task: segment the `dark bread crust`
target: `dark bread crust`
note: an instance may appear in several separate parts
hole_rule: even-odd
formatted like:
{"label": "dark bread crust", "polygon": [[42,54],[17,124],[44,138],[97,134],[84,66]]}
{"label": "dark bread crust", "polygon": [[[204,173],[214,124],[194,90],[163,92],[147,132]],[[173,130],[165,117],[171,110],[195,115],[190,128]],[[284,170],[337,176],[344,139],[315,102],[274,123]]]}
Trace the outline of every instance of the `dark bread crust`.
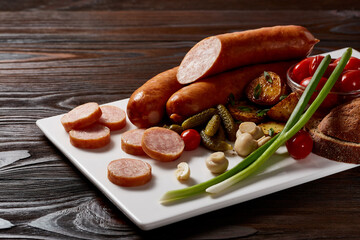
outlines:
{"label": "dark bread crust", "polygon": [[313,149],[313,153],[326,158],[337,161],[342,162],[349,163],[360,164],[360,144],[348,142],[346,142],[327,136],[316,129],[310,129],[309,132],[314,142]]}
{"label": "dark bread crust", "polygon": [[306,128],[313,140],[313,153],[332,160],[348,163],[360,164],[360,134],[359,129],[360,119],[360,97],[335,108],[327,115],[323,118],[321,115],[315,116],[307,123]]}
{"label": "dark bread crust", "polygon": [[319,131],[326,135],[349,142],[360,143],[360,98],[356,98],[349,102],[339,106],[331,110],[329,114],[322,120],[318,127]]}

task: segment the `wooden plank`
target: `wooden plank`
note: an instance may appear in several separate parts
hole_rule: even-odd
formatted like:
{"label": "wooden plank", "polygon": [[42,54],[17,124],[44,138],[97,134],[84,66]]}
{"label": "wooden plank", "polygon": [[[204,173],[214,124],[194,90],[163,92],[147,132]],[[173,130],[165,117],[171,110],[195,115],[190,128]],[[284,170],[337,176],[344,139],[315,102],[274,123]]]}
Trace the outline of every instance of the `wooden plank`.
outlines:
{"label": "wooden plank", "polygon": [[104,1],[88,0],[77,1],[67,0],[58,1],[54,0],[43,1],[39,0],[29,0],[25,1],[17,0],[5,1],[0,2],[0,7],[3,11],[46,10],[73,11],[85,11],[104,10],[108,11],[131,10],[160,10],[164,11],[173,10],[231,10],[235,9],[240,10],[257,10],[261,9],[272,10],[330,10],[353,9],[359,9],[359,2],[355,0],[340,1],[330,0],[325,2],[320,0],[303,0],[301,3],[297,2],[281,0],[274,0],[270,1],[262,0],[258,1],[232,0],[221,1],[217,0],[198,1],[186,0],[179,1],[177,0],[159,0],[137,1],[126,1],[108,0]]}
{"label": "wooden plank", "polygon": [[[145,10],[153,1],[138,6],[134,3],[115,1],[107,6],[113,10],[125,8],[132,11],[95,11],[95,9],[105,10],[105,2],[83,1],[38,1],[32,0],[22,4],[7,3],[5,12],[0,12],[0,191],[0,222],[15,225],[0,231],[0,238],[67,239],[115,239],[119,238],[136,239],[170,239],[202,239],[207,238],[220,239],[226,236],[234,238],[250,235],[249,239],[284,239],[333,238],[352,239],[360,234],[359,226],[360,206],[360,181],[358,168],[284,191],[158,229],[146,232],[139,230],[118,210],[49,142],[35,125],[37,119],[64,113],[75,106],[90,100],[105,103],[129,97],[132,92],[149,78],[162,71],[179,64],[184,55],[196,42],[209,35],[279,24],[300,24],[308,27],[321,42],[314,48],[314,54],[350,46],[360,49],[359,10],[341,11],[280,11],[284,6],[278,5],[276,11],[266,11],[234,10],[224,3],[220,6],[224,11],[205,11],[197,9],[216,9],[216,1],[209,1],[207,6],[202,3],[191,4],[187,1],[164,2],[152,8],[160,11]],[[166,9],[191,9],[193,11],[162,11]],[[19,154],[9,161],[9,150]],[[10,12],[17,9],[32,9],[37,11]],[[245,7],[250,9],[256,3],[247,3]],[[238,1],[238,7],[245,2]],[[329,6],[336,4],[334,0]],[[59,9],[71,11],[55,11]],[[31,155],[24,157],[27,152]]]}

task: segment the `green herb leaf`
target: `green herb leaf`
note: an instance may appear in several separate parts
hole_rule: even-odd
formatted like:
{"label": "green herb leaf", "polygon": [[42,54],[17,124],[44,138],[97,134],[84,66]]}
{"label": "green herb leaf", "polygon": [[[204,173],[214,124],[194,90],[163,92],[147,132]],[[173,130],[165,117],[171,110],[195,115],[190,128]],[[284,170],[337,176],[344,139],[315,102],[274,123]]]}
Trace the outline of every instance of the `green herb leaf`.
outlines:
{"label": "green herb leaf", "polygon": [[271,75],[266,71],[264,71],[264,74],[265,80],[269,82],[270,83],[274,82],[272,80],[272,79]]}
{"label": "green herb leaf", "polygon": [[235,104],[235,98],[233,94],[234,93],[230,93],[230,95],[228,97],[228,101],[231,106],[234,106]]}
{"label": "green herb leaf", "polygon": [[268,131],[269,136],[272,137],[274,134],[274,129],[272,128],[271,127]]}
{"label": "green herb leaf", "polygon": [[246,106],[239,106],[237,107],[240,111],[247,112],[251,112],[251,108]]}
{"label": "green herb leaf", "polygon": [[257,111],[256,112],[256,116],[260,117],[264,117],[262,116],[266,115],[266,113],[271,109],[261,109]]}
{"label": "green herb leaf", "polygon": [[261,93],[261,89],[262,91],[261,86],[260,84],[257,84],[254,89],[254,98],[257,99],[258,99]]}
{"label": "green herb leaf", "polygon": [[289,95],[283,95],[282,96],[281,95],[279,99],[280,101],[284,99]]}

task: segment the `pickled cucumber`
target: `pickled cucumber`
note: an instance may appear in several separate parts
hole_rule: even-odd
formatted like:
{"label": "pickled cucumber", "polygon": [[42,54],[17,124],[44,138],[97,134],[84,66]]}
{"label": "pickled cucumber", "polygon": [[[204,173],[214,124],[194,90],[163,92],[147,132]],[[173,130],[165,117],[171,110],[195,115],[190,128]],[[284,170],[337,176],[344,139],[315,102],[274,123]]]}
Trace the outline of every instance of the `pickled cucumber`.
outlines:
{"label": "pickled cucumber", "polygon": [[222,151],[222,152],[233,149],[232,148],[232,146],[226,142],[221,140],[219,140],[214,137],[208,136],[205,132],[205,130],[202,130],[200,133],[202,144],[208,149],[214,151]]}
{"label": "pickled cucumber", "polygon": [[178,133],[179,134],[181,134],[183,131],[184,130],[182,126],[175,124],[173,124],[169,126],[168,129],[172,130]]}
{"label": "pickled cucumber", "polygon": [[221,119],[219,115],[218,114],[214,114],[206,126],[205,130],[205,134],[207,134],[209,136],[214,136],[217,132],[221,123]]}
{"label": "pickled cucumber", "polygon": [[224,141],[226,140],[226,136],[225,131],[221,123],[219,127],[219,128],[215,136],[214,135],[215,139]]}
{"label": "pickled cucumber", "polygon": [[224,105],[220,104],[218,106],[217,104],[217,109],[220,116],[224,125],[227,137],[230,141],[235,141],[236,139],[237,125],[234,120],[230,113]]}
{"label": "pickled cucumber", "polygon": [[184,130],[196,127],[206,123],[210,120],[213,115],[217,113],[217,110],[214,108],[209,108],[197,114],[192,116],[185,120],[182,124],[182,126]]}

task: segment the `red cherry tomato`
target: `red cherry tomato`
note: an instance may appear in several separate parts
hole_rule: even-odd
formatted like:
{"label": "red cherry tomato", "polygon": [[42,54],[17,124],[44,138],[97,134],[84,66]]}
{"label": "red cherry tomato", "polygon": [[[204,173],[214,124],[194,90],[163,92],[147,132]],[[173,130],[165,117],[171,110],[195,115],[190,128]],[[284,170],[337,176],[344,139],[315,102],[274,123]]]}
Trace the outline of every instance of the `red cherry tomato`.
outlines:
{"label": "red cherry tomato", "polygon": [[298,83],[305,78],[310,76],[309,67],[311,60],[312,62],[313,57],[308,57],[310,58],[307,58],[298,63],[293,69],[292,74],[292,78]]}
{"label": "red cherry tomato", "polygon": [[314,74],[316,70],[320,64],[324,57],[324,56],[317,55],[319,56],[315,56],[310,63],[309,68],[309,72],[311,76],[314,75]]}
{"label": "red cherry tomato", "polygon": [[344,72],[341,78],[340,83],[340,90],[344,92],[348,92],[358,90],[360,89],[360,70],[351,70]]}
{"label": "red cherry tomato", "polygon": [[181,136],[185,144],[185,149],[186,151],[190,151],[196,149],[199,145],[201,140],[201,136],[200,135],[196,130],[192,129],[187,129],[181,133]]}
{"label": "red cherry tomato", "polygon": [[[360,70],[360,59],[359,59],[355,57],[351,57],[347,63],[344,69],[344,71],[347,70]],[[340,60],[342,58],[338,58],[333,62],[337,64]]]}
{"label": "red cherry tomato", "polygon": [[[332,107],[336,105],[337,104],[339,99],[338,95],[329,93],[325,99],[320,106],[321,108],[325,108],[327,109]],[[318,94],[318,93],[322,88],[325,84],[327,80],[327,78],[322,77],[319,82],[316,88],[316,91],[318,92],[314,92],[310,99],[310,103],[314,101]],[[307,87],[312,77],[308,77],[301,81],[300,85]],[[335,91],[333,87],[332,91]]]}
{"label": "red cherry tomato", "polygon": [[307,87],[307,86],[310,82],[312,77],[308,77],[304,79],[300,82],[301,87],[302,86]]}
{"label": "red cherry tomato", "polygon": [[290,139],[286,142],[286,146],[288,151],[291,156],[292,157],[297,160],[303,159],[308,156],[311,152],[313,147],[313,141],[309,133],[303,130],[301,130],[297,133]]}
{"label": "red cherry tomato", "polygon": [[333,72],[337,65],[337,63],[333,62],[335,63],[330,63],[327,68],[324,74],[324,77],[329,78],[332,73]]}

